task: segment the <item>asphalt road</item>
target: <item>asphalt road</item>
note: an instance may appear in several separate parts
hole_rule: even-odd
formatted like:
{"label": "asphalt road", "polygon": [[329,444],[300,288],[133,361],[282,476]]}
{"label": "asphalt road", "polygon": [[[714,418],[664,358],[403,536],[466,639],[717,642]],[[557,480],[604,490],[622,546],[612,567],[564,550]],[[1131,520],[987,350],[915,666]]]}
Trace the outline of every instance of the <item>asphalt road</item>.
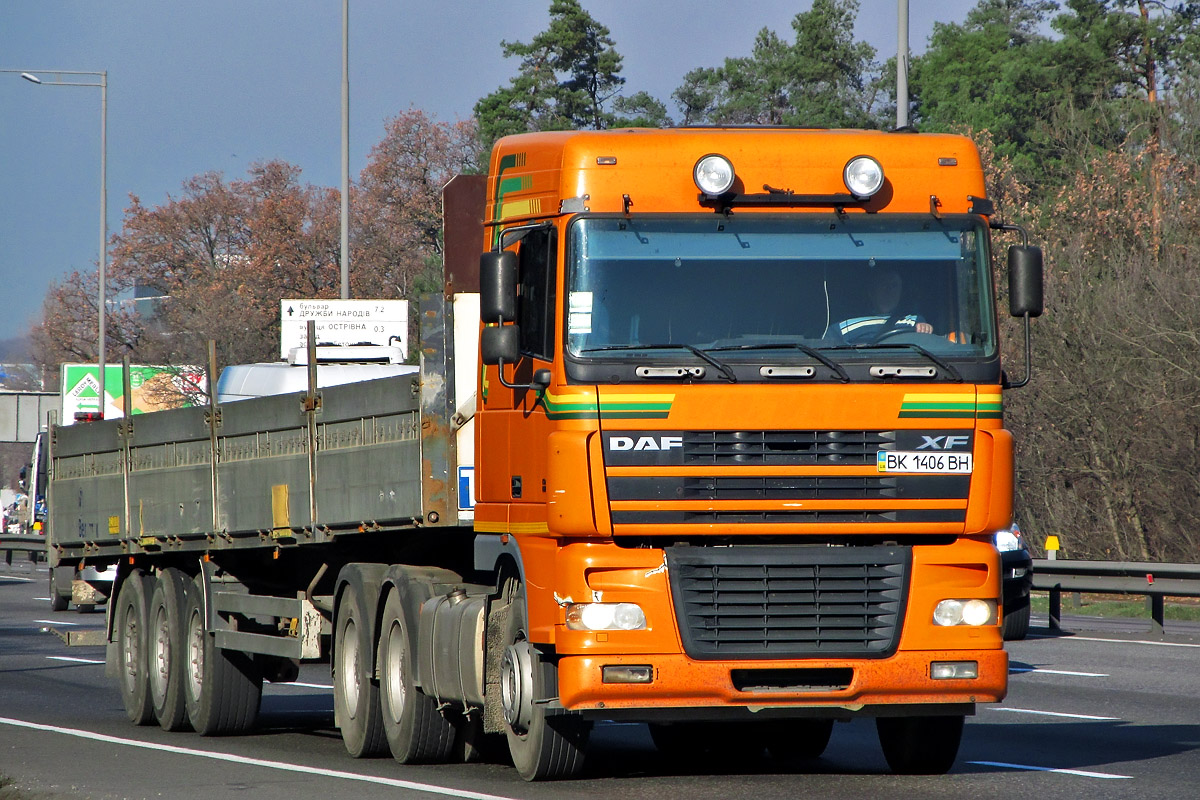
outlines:
{"label": "asphalt road", "polygon": [[599,725],[593,736],[588,768],[580,780],[562,783],[525,784],[510,766],[494,763],[406,768],[388,759],[355,760],[347,756],[333,723],[331,687],[325,666],[305,667],[298,684],[266,686],[259,731],[239,738],[207,738],[128,724],[114,683],[104,676],[103,647],[66,647],[42,628],[100,628],[104,613],[49,612],[44,565],[0,563],[0,773],[30,798],[222,798],[238,795],[275,800],[313,800],[351,794],[357,798],[614,798],[687,800],[802,798],[1071,798],[1196,797],[1200,791],[1200,703],[1196,702],[1200,655],[1200,629],[1169,625],[1165,639],[1147,634],[1148,620],[1082,631],[1084,621],[1067,618],[1068,635],[1052,636],[1036,622],[1029,640],[1009,644],[1013,671],[1008,699],[1000,706],[983,706],[967,724],[958,760],[948,776],[900,777],[889,774],[870,721],[837,724],[827,754],[813,762],[785,766],[767,759],[727,763],[704,761],[664,763],[654,749],[643,725]]}

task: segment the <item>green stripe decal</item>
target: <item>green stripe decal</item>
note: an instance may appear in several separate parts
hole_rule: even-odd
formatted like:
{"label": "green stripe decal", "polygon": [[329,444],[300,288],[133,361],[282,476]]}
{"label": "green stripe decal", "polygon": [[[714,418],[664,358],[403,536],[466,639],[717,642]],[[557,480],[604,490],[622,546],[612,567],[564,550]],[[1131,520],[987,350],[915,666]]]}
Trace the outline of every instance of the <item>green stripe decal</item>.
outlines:
{"label": "green stripe decal", "polygon": [[559,399],[545,393],[539,399],[549,419],[595,419],[601,414],[607,419],[664,419],[669,416],[673,403],[674,395],[667,396],[662,399],[598,399]]}
{"label": "green stripe decal", "polygon": [[1000,397],[993,395],[985,395],[977,401],[975,397],[968,395],[907,394],[903,400],[899,414],[900,418],[1002,419],[1003,413],[1003,403]]}

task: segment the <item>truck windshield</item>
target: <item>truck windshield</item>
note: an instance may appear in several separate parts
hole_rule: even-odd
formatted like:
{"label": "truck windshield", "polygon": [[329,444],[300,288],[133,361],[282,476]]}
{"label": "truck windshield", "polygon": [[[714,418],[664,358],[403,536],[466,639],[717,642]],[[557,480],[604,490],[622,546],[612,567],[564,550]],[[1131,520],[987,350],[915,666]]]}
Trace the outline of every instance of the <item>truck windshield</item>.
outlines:
{"label": "truck windshield", "polygon": [[837,362],[909,360],[922,351],[943,360],[986,359],[995,355],[996,343],[986,231],[982,219],[970,216],[805,214],[677,215],[579,218],[570,227],[568,263],[567,351],[575,360],[645,360],[651,352],[638,346],[684,345],[716,353],[723,362],[755,357],[806,359],[814,349]]}

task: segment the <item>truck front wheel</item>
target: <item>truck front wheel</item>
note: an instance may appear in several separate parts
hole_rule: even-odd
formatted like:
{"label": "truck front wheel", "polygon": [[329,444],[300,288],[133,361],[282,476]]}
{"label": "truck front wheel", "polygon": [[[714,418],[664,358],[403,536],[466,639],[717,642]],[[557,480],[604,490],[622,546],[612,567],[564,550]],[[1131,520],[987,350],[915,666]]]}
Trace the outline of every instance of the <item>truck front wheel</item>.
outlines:
{"label": "truck front wheel", "polygon": [[954,716],[882,717],[876,719],[877,732],[888,765],[896,774],[944,774],[951,768],[957,756],[965,718],[961,715]]}
{"label": "truck front wheel", "polygon": [[503,595],[509,601],[505,639],[507,645],[500,659],[500,690],[509,750],[518,773],[527,781],[560,779],[574,776],[582,769],[591,724],[572,713],[548,711],[543,700],[557,697],[557,670],[528,639],[527,605],[523,586],[519,580],[509,579]]}
{"label": "truck front wheel", "polygon": [[381,671],[380,696],[384,728],[391,753],[399,763],[441,763],[449,760],[454,750],[455,728],[438,709],[437,701],[416,689],[414,656],[410,646],[413,621],[408,617],[398,589],[391,589],[385,602],[379,647],[379,663]]}

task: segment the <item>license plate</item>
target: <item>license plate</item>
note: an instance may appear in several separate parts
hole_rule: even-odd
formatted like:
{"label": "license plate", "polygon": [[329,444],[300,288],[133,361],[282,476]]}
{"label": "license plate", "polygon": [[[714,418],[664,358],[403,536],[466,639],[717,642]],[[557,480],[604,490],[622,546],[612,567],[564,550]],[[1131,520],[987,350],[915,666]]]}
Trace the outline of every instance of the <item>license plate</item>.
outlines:
{"label": "license plate", "polygon": [[916,451],[877,451],[877,470],[882,473],[921,473],[968,474],[972,472],[972,455],[968,453],[955,453]]}

